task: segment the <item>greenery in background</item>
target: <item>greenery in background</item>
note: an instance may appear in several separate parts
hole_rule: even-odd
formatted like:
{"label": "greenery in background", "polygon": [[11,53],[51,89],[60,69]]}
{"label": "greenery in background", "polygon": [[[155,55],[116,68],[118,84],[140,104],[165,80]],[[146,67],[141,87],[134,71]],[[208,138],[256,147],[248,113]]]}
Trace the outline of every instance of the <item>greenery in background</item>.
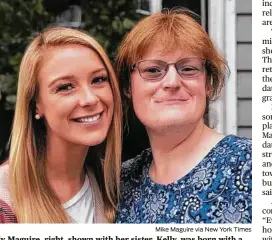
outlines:
{"label": "greenery in background", "polygon": [[102,44],[107,51],[112,60],[114,59],[117,48],[120,42],[124,36],[134,25],[139,19],[140,15],[136,14],[137,4],[137,0],[83,0],[83,21],[85,24],[84,29],[88,31],[91,35],[95,37],[98,42]]}
{"label": "greenery in background", "polygon": [[[47,12],[43,4],[43,0],[29,0],[25,1],[19,0],[1,0],[0,3],[0,88],[0,100],[5,110],[13,109],[15,104],[18,70],[21,59],[26,47],[31,39],[40,31],[47,26],[54,25],[56,16]],[[82,28],[87,31],[101,43],[113,60],[114,58],[116,49],[122,38],[132,27],[139,18],[135,11],[137,7],[137,0],[82,0],[82,19],[83,21]]]}
{"label": "greenery in background", "polygon": [[1,0],[0,3],[0,75],[0,98],[6,97],[5,108],[9,109],[14,107],[18,70],[21,59],[25,49],[32,36],[38,31],[49,24],[54,18],[44,11],[42,0],[30,0],[26,1],[16,0]]}

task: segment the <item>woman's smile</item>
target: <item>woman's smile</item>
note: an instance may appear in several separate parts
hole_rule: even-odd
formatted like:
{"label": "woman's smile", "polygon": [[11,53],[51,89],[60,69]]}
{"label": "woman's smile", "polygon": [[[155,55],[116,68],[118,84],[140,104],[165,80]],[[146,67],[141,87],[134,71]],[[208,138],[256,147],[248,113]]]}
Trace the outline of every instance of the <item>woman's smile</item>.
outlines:
{"label": "woman's smile", "polygon": [[92,116],[86,116],[73,119],[73,121],[80,123],[92,123],[98,121],[99,118],[100,120],[100,118],[102,114],[103,113],[100,113],[96,114]]}
{"label": "woman's smile", "polygon": [[189,100],[189,98],[166,98],[164,99],[155,99],[154,102],[157,103],[170,105],[175,104],[183,104]]}
{"label": "woman's smile", "polygon": [[103,111],[99,113],[94,115],[88,115],[72,119],[72,121],[78,124],[85,126],[96,126],[100,125],[103,121],[104,111]]}

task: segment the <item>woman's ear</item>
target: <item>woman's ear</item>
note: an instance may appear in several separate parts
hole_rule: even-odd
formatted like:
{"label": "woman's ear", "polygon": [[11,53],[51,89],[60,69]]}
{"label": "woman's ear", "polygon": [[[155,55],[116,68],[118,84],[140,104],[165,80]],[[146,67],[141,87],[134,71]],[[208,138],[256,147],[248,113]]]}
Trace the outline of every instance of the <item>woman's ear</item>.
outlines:
{"label": "woman's ear", "polygon": [[131,88],[129,85],[129,88],[123,89],[124,94],[127,98],[131,99]]}

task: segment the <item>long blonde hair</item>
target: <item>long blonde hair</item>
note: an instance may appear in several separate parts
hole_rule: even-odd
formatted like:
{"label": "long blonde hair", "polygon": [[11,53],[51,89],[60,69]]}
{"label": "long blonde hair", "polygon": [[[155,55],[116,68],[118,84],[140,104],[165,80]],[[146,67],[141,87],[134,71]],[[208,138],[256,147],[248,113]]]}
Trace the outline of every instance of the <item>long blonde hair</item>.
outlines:
{"label": "long blonde hair", "polygon": [[[119,181],[121,150],[121,119],[122,115],[120,94],[116,77],[108,56],[100,45],[90,36],[80,31],[72,29],[60,27],[55,27],[47,29],[38,35],[31,43],[28,47],[25,53],[20,66],[16,106],[12,132],[10,156],[10,175],[9,179],[11,195],[16,216],[19,223],[67,223],[69,220],[64,211],[58,198],[50,187],[45,175],[45,170],[44,166],[45,160],[46,144],[45,137],[46,131],[45,126],[34,120],[35,110],[35,100],[37,93],[37,77],[43,54],[48,47],[65,45],[66,44],[75,44],[82,45],[95,51],[99,56],[103,62],[108,72],[114,100],[114,107],[113,118],[107,135],[103,168],[101,164],[101,160],[94,150],[89,151],[94,158],[87,157],[86,160],[88,165],[92,166],[103,196],[105,215],[110,222],[113,222],[119,194]],[[88,162],[89,158],[92,162]],[[104,171],[104,178],[102,175]]]}

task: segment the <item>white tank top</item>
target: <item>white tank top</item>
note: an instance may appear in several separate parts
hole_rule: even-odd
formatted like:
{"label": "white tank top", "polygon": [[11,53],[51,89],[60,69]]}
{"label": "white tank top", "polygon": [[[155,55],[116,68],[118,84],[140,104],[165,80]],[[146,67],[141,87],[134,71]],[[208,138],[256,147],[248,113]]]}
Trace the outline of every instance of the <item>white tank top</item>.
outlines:
{"label": "white tank top", "polygon": [[73,197],[65,203],[62,205],[67,214],[71,217],[73,223],[93,223],[94,213],[94,197],[90,184],[88,176],[86,175],[84,184],[83,185],[79,192]]}

